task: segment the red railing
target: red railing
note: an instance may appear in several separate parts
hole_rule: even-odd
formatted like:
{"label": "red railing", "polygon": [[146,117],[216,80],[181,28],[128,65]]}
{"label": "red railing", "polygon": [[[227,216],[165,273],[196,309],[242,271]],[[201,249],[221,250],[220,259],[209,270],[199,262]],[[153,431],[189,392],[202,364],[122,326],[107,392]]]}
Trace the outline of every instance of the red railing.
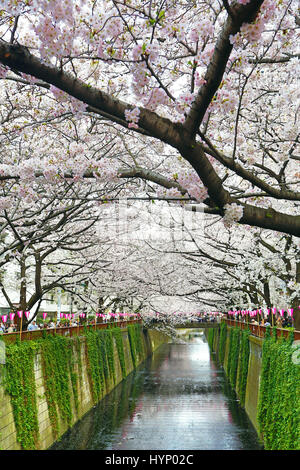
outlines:
{"label": "red railing", "polygon": [[[226,322],[228,326],[237,326],[242,329],[250,329],[252,335],[262,338],[265,336],[266,331],[267,327],[265,326],[248,323],[235,320],[228,319],[224,319]],[[282,328],[276,328],[276,331],[277,337],[283,336],[286,338],[288,337],[290,330]],[[300,331],[296,330],[294,330],[294,340],[300,340]],[[273,332],[272,326],[270,328],[270,333],[272,336]]]}
{"label": "red railing", "polygon": [[40,338],[42,338],[44,334],[51,335],[55,335],[55,334],[68,337],[79,336],[83,333],[85,329],[91,330],[106,329],[110,327],[118,327],[124,329],[129,325],[142,323],[141,319],[137,320],[131,320],[117,321],[104,323],[100,323],[85,325],[81,325],[73,327],[68,327],[48,328],[30,331],[26,331],[9,333],[5,333],[0,335],[0,339],[3,339],[5,343],[15,343],[18,338],[22,341],[34,340]]}

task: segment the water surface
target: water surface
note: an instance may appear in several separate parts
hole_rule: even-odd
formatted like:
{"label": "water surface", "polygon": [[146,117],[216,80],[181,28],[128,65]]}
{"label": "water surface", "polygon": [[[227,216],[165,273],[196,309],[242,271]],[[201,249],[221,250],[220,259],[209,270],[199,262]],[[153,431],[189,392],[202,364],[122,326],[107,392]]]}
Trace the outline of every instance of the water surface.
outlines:
{"label": "water surface", "polygon": [[261,449],[256,433],[245,412],[240,406],[236,395],[231,389],[221,367],[218,366],[210,352],[202,331],[191,330],[187,344],[164,344],[136,370],[123,381],[79,422],[63,436],[59,442],[53,445],[51,449],[128,450],[247,450]]}

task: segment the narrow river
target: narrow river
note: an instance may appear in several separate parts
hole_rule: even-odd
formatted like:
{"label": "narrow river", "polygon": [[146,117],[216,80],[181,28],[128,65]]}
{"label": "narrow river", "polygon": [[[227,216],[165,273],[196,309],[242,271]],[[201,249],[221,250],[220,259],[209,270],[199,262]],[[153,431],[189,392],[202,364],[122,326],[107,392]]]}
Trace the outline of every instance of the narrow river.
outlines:
{"label": "narrow river", "polygon": [[164,344],[135,371],[120,384],[57,442],[51,449],[78,450],[218,450],[250,450],[261,449],[256,433],[230,387],[222,369],[218,366],[210,352],[202,330],[190,330],[187,344]]}

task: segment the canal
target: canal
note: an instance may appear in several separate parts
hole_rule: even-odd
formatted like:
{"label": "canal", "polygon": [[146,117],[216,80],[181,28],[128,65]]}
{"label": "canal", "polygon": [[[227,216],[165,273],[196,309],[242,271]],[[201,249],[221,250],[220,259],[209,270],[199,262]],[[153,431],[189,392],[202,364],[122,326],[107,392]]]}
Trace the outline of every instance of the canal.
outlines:
{"label": "canal", "polygon": [[52,446],[52,450],[218,450],[253,450],[262,448],[255,431],[238,401],[236,394],[232,391],[221,367],[219,367],[210,351],[202,330],[189,330],[184,337],[185,343],[164,344],[136,370],[123,381],[79,422],[63,436],[61,440]]}

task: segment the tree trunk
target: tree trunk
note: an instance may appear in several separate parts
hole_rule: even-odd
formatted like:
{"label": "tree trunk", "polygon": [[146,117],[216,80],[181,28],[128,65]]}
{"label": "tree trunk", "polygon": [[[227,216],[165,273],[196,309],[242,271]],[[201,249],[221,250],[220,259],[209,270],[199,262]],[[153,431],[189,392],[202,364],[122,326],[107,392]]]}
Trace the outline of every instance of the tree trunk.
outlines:
{"label": "tree trunk", "polygon": [[26,281],[26,262],[24,257],[22,257],[20,263],[20,272],[21,278],[20,295],[19,306],[18,310],[23,311],[22,318],[21,320],[17,314],[16,313],[17,321],[17,326],[18,332],[21,328],[21,323],[22,325],[22,331],[26,330],[28,322],[26,317],[24,313],[27,309],[27,305],[26,298],[27,294]]}

